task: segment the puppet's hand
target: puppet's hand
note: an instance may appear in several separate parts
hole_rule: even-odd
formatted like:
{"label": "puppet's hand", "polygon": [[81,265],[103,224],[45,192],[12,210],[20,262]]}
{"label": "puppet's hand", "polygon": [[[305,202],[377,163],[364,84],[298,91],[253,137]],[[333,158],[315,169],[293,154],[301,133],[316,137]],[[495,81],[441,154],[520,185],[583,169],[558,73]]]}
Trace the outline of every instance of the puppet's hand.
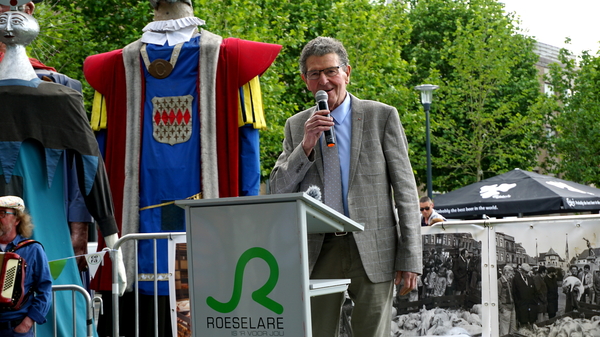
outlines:
{"label": "puppet's hand", "polygon": [[[116,252],[116,261],[112,261],[113,263],[117,263],[117,271],[119,291],[119,295],[122,296],[126,290],[127,284],[127,279],[121,249],[119,248]],[[118,239],[118,234],[115,233],[108,236],[104,237],[107,247],[113,249],[114,245]]]}

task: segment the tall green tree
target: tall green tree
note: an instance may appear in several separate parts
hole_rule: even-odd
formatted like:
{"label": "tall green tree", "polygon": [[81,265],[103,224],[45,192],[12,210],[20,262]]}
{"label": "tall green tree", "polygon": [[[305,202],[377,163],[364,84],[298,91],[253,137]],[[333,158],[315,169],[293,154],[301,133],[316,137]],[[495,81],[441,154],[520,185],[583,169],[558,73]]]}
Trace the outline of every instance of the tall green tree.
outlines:
{"label": "tall green tree", "polygon": [[[539,90],[539,81],[535,64],[537,57],[533,51],[534,41],[520,34],[511,17],[504,12],[502,5],[493,0],[415,1],[411,13],[411,20],[415,27],[427,27],[434,32],[414,33],[407,54],[417,66],[414,75],[414,81],[424,81],[439,85],[432,107],[432,142],[433,190],[448,191],[516,168],[531,169],[536,166],[539,148],[543,146],[544,118],[542,111],[538,106],[543,98]],[[419,182],[424,182],[425,156],[424,146],[421,155],[413,158]],[[443,22],[436,27],[433,22]],[[424,58],[417,61],[422,52]]]}
{"label": "tall green tree", "polygon": [[548,161],[553,172],[562,175],[565,179],[584,184],[600,185],[600,146],[595,140],[600,138],[600,86],[600,57],[595,57],[585,51],[579,59],[573,56],[567,49],[561,49],[559,56],[560,64],[556,63],[552,64],[549,79],[554,91],[553,106],[554,113],[550,123],[553,133]]}

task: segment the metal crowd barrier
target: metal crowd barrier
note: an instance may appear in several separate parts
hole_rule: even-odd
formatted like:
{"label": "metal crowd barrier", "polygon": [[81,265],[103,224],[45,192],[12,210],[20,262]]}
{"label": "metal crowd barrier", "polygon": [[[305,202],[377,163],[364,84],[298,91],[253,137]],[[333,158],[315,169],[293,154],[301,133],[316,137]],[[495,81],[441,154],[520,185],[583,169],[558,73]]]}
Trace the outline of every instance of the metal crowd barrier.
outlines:
{"label": "metal crowd barrier", "polygon": [[[87,337],[93,337],[94,321],[94,303],[99,302],[100,314],[103,314],[103,300],[99,297],[92,298],[86,289],[80,286],[74,285],[52,285],[53,299],[52,310],[54,319],[53,320],[54,336],[58,336],[57,325],[57,312],[55,296],[56,291],[72,291],[73,321],[73,337],[77,337],[77,326],[76,293],[79,292],[83,297],[86,302],[86,313]],[[158,292],[157,249],[156,240],[161,239],[170,239],[180,236],[185,236],[186,232],[173,232],[171,233],[151,233],[129,234],[122,237],[116,242],[112,250],[108,250],[111,260],[114,261],[117,250],[126,242],[135,240],[134,250],[135,258],[134,270],[138,271],[138,240],[153,240],[154,275],[153,279],[154,287],[154,316],[155,322],[158,322]],[[117,272],[118,264],[113,263],[112,278],[112,299],[113,337],[119,337],[119,293],[118,276]],[[135,336],[139,337],[139,280],[136,273],[136,277],[134,290],[135,298]],[[158,324],[155,324],[154,335],[158,337]],[[36,325],[34,325],[34,336],[37,336]]]}
{"label": "metal crowd barrier", "polygon": [[[85,288],[77,285],[52,285],[53,298],[52,309],[54,319],[52,323],[54,328],[54,336],[58,336],[57,325],[57,315],[55,295],[57,291],[70,291],[72,292],[73,318],[73,337],[77,337],[77,310],[75,310],[76,306],[76,293],[79,292],[84,298],[86,302],[86,315],[87,333],[87,337],[93,337],[93,312],[92,301],[91,297]],[[33,334],[37,336],[36,332]]]}
{"label": "metal crowd barrier", "polygon": [[[115,244],[112,250],[109,251],[111,260],[115,261],[117,250],[125,243],[131,240],[135,240],[134,251],[135,260],[134,269],[136,272],[134,292],[135,312],[135,336],[139,337],[139,278],[137,277],[138,265],[138,240],[153,240],[153,246],[154,274],[153,280],[154,286],[154,321],[158,322],[158,285],[157,256],[157,239],[173,239],[174,237],[185,236],[186,232],[170,232],[168,233],[144,233],[128,234],[121,237]],[[112,307],[113,337],[119,337],[119,296],[118,273],[118,264],[113,262],[112,279]],[[159,337],[158,324],[154,324],[154,336]]]}

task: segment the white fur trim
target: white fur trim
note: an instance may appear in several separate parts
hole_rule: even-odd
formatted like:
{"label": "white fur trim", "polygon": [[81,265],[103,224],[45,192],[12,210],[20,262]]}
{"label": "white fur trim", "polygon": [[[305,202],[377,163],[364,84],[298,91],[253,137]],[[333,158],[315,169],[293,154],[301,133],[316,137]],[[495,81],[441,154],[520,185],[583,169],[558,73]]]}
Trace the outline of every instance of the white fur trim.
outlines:
{"label": "white fur trim", "polygon": [[217,67],[222,37],[209,32],[203,29],[201,33],[200,62],[199,68],[200,98],[201,141],[202,179],[202,190],[204,199],[217,198],[219,197],[218,171],[216,129],[216,89],[216,79]]}

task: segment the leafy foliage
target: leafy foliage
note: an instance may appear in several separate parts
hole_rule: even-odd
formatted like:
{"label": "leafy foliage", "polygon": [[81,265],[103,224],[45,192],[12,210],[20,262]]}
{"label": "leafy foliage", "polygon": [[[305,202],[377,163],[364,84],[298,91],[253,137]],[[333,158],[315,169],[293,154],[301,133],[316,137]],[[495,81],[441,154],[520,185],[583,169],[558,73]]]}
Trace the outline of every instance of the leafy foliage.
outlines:
{"label": "leafy foliage", "polygon": [[565,179],[574,181],[584,184],[593,184],[597,186],[600,184],[600,145],[594,141],[600,137],[600,87],[600,58],[591,56],[588,52],[584,52],[579,61],[565,49],[561,49],[559,56],[559,60],[562,65],[552,64],[549,79],[555,92],[551,107],[555,112],[550,122],[554,135],[551,139],[552,143],[549,160],[554,173],[562,174]]}
{"label": "leafy foliage", "polygon": [[[533,52],[533,41],[519,34],[510,17],[504,13],[500,4],[490,0],[414,1],[410,20],[415,26],[411,45],[406,50],[405,57],[413,59],[416,66],[413,79],[414,84],[425,81],[440,85],[440,89],[435,92],[432,113],[432,150],[433,184],[434,190],[447,191],[517,168],[530,169],[536,165],[539,148],[543,146],[544,119],[540,110],[536,108],[538,100],[544,99],[540,93],[535,63],[538,59]],[[424,182],[426,152],[422,149],[414,160],[418,181]],[[425,28],[417,32],[416,26]]]}

